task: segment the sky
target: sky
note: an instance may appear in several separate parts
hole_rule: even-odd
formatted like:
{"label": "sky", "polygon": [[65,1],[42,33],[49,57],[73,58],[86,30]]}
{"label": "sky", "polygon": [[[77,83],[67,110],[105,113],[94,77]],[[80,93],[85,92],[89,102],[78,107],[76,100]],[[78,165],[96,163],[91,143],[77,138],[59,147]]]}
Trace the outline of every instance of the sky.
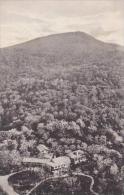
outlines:
{"label": "sky", "polygon": [[124,45],[124,0],[0,0],[0,47],[6,47],[12,45],[24,42],[35,38],[53,34],[61,33],[65,32],[80,31],[85,32],[90,34],[96,38],[105,42],[118,43],[116,44]]}

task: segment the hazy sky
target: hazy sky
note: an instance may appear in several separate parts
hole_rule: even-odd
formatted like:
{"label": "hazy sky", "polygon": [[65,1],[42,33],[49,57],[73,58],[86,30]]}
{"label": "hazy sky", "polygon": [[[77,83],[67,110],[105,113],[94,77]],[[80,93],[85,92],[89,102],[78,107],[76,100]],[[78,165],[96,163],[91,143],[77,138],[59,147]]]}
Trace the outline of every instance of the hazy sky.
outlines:
{"label": "hazy sky", "polygon": [[112,42],[124,45],[124,0],[71,0],[18,0],[0,0],[0,47],[4,47],[26,41],[34,38],[56,33],[75,31],[83,31],[88,33],[101,40],[108,42]]}

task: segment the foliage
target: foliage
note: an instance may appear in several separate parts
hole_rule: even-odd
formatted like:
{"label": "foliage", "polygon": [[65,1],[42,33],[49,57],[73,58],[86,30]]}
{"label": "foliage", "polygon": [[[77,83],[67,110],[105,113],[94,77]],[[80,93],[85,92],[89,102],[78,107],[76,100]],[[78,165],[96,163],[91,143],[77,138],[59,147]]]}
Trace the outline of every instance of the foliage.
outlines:
{"label": "foliage", "polygon": [[[97,183],[96,190],[100,193],[106,193],[107,189],[111,194],[118,188],[119,182],[122,177],[122,169],[124,157],[124,139],[123,132],[124,126],[122,122],[124,117],[122,96],[120,99],[119,90],[121,90],[120,80],[112,68],[105,65],[99,67],[99,65],[93,65],[91,66],[72,69],[66,72],[61,72],[61,74],[54,74],[49,77],[42,76],[33,78],[19,78],[17,82],[13,82],[7,86],[1,91],[0,96],[0,167],[7,168],[13,166],[19,166],[20,158],[27,156],[36,157],[40,156],[37,147],[39,144],[43,144],[49,147],[57,156],[66,155],[68,151],[73,151],[79,149],[83,150],[86,157],[86,164],[81,164],[80,166],[81,170],[87,172],[96,178]],[[110,187],[111,180],[114,182],[113,191]],[[123,190],[120,188],[119,194]]]}

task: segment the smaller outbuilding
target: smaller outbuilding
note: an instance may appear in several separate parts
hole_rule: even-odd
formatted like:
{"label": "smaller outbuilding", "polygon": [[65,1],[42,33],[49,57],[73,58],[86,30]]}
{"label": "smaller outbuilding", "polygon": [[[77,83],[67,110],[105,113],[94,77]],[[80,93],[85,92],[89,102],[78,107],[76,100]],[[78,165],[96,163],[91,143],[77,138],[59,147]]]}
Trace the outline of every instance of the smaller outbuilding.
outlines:
{"label": "smaller outbuilding", "polygon": [[77,151],[70,152],[66,155],[71,159],[72,163],[76,165],[77,164],[84,162],[86,162],[87,158],[86,160],[86,156],[84,152],[85,151],[79,150],[75,150]]}

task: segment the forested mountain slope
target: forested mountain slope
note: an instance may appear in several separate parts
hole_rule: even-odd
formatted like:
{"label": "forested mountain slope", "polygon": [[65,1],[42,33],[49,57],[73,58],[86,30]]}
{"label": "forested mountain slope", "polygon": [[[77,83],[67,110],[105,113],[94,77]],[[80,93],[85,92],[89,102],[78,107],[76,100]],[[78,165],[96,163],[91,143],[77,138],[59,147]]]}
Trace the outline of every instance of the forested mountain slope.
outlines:
{"label": "forested mountain slope", "polygon": [[16,74],[22,72],[22,68],[24,72],[34,72],[32,71],[38,72],[43,69],[47,67],[47,69],[50,68],[65,66],[76,66],[84,64],[93,64],[97,63],[101,64],[114,65],[120,66],[123,61],[122,59],[124,55],[124,48],[117,45],[104,43],[83,32],[73,32],[71,33],[67,33],[52,35],[45,37],[39,38],[20,44],[6,48],[0,49],[0,63],[1,73],[8,72],[12,74]]}
{"label": "forested mountain slope", "polygon": [[124,109],[123,100],[124,98],[122,80],[123,82],[123,48],[116,45],[103,43],[83,33],[78,32],[74,33],[68,33],[41,38],[22,44],[7,48],[1,49],[0,67],[1,71],[0,114],[0,167],[4,170],[9,171],[14,167],[20,164],[21,158],[25,156],[43,158],[38,150],[38,145],[43,144],[50,148],[51,152],[55,153],[56,156],[66,155],[68,152],[80,149],[84,151],[86,162],[80,165],[80,170],[94,177],[96,185],[95,190],[101,195],[112,194],[116,195],[124,193],[123,183],[124,181]]}

